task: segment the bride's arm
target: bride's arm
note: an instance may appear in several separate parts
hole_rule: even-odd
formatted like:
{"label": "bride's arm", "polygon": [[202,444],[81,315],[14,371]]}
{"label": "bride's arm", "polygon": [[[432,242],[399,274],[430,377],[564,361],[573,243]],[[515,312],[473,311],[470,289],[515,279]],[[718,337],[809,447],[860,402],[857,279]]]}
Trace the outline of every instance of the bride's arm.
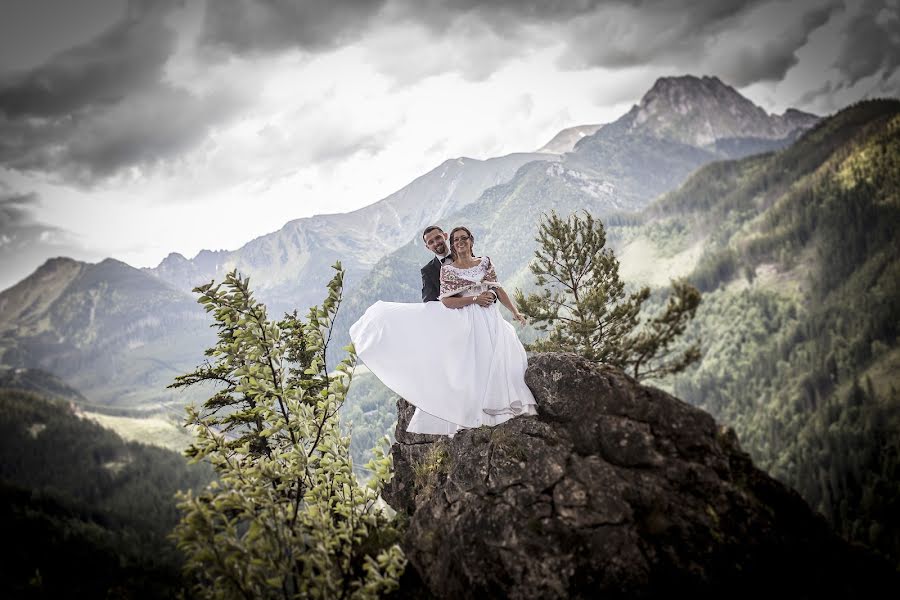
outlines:
{"label": "bride's arm", "polygon": [[511,301],[508,295],[502,287],[494,287],[493,290],[497,293],[499,301],[511,312],[515,320],[524,325],[526,324],[526,318],[519,313],[514,305]]}
{"label": "bride's arm", "polygon": [[488,292],[483,292],[476,296],[463,296],[459,295],[446,297],[441,300],[444,305],[449,308],[461,308],[473,304],[477,304],[484,308],[490,307],[495,301],[495,297]]}
{"label": "bride's arm", "polygon": [[504,289],[497,284],[497,276],[493,263],[489,257],[486,257],[487,261],[487,271],[485,276],[488,281],[494,284],[490,287],[496,295],[498,300],[511,312],[515,320],[524,325],[527,323],[526,319],[519,313],[507,294]]}

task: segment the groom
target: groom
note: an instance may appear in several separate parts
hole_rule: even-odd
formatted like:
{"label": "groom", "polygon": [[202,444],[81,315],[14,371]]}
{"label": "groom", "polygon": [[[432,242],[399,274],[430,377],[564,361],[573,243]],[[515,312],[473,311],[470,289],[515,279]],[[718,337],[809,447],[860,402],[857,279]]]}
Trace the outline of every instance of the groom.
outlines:
{"label": "groom", "polygon": [[442,265],[452,262],[451,254],[447,239],[447,234],[438,226],[432,225],[425,228],[422,236],[426,247],[435,254],[434,258],[421,268],[422,284],[422,302],[438,301],[440,285],[440,270]]}
{"label": "groom", "polygon": [[[439,227],[434,224],[425,228],[423,238],[426,248],[434,253],[435,257],[420,269],[422,280],[422,302],[438,301],[440,286],[440,274],[441,266],[452,262],[451,254],[447,234]],[[498,296],[494,291],[483,292],[491,295],[495,303]]]}

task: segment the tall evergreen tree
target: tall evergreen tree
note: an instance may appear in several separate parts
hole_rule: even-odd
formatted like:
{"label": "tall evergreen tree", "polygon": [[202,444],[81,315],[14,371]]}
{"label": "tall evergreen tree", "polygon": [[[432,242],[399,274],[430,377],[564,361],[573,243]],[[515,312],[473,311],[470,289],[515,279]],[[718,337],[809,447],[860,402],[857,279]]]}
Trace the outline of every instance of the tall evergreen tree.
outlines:
{"label": "tall evergreen tree", "polygon": [[379,506],[379,493],[392,474],[391,457],[380,447],[375,448],[375,458],[366,465],[373,475],[365,487],[353,475],[349,437],[341,435],[337,413],[347,392],[356,358],[352,348],[332,373],[326,365],[326,352],[341,299],[343,271],[337,262],[335,276],[328,285],[328,295],[321,307],[311,307],[305,322],[290,314],[275,323],[268,319],[265,306],[253,298],[248,280],[229,272],[223,284],[198,286],[199,302],[214,315],[219,342],[205,353],[215,361],[177,378],[172,388],[207,382],[222,386],[198,409],[190,406],[188,421],[197,438],[187,453],[195,460],[209,460],[220,478],[196,496],[188,492],[179,498],[183,516],[173,535],[187,556],[187,570],[195,577],[200,598],[372,598],[395,589],[406,562],[390,520]]}
{"label": "tall evergreen tree", "polygon": [[695,343],[685,350],[674,352],[670,347],[693,317],[701,299],[699,291],[684,280],[675,280],[665,309],[657,316],[642,323],[640,314],[643,304],[651,295],[647,286],[628,294],[619,275],[619,263],[612,250],[606,247],[604,224],[585,211],[583,218],[575,213],[564,220],[553,211],[542,219],[536,241],[540,243],[530,267],[542,292],[527,295],[516,289],[515,298],[520,312],[531,320],[539,331],[548,332],[547,336],[529,345],[531,350],[575,352],[592,360],[617,366],[629,372],[637,379],[663,376],[681,371],[700,358],[699,344]]}

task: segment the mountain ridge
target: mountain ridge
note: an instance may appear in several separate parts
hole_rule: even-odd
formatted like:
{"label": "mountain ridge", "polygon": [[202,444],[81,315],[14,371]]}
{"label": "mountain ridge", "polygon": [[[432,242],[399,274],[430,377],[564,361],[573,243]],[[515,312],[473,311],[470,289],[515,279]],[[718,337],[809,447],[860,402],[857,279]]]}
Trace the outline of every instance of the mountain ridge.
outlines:
{"label": "mountain ridge", "polygon": [[[580,139],[571,150],[552,163],[533,162],[523,165],[511,180],[486,190],[478,202],[448,217],[448,226],[469,225],[477,237],[476,252],[488,247],[495,260],[500,278],[510,287],[524,286],[531,275],[526,264],[532,255],[538,224],[538,212],[552,208],[563,215],[585,209],[598,216],[636,212],[641,210],[662,194],[680,185],[699,167],[732,155],[741,156],[760,148],[757,144],[738,144],[726,156],[715,147],[698,147],[652,130],[630,128],[631,111],[615,121]],[[366,307],[378,299],[407,302],[419,300],[419,267],[430,257],[416,240],[381,259],[359,283],[353,283],[340,320],[339,347],[347,340],[344,331],[362,314]],[[690,97],[699,80],[696,76],[672,79]],[[765,141],[765,150],[782,147],[793,140],[789,137]],[[717,80],[713,87],[719,91],[726,87]]]}
{"label": "mountain ridge", "polygon": [[83,393],[93,402],[108,405],[124,405],[149,400],[159,409],[159,402],[190,398],[164,389],[174,376],[194,366],[200,358],[198,345],[213,341],[205,313],[190,294],[177,290],[154,276],[114,259],[106,259],[97,263],[85,263],[68,259],[50,259],[33,274],[0,294],[0,363],[9,367],[39,369],[50,373]]}
{"label": "mountain ridge", "polygon": [[571,127],[564,129],[558,133],[537,151],[539,153],[562,154],[573,150],[577,142],[582,138],[593,134],[604,125],[602,124],[590,124]]}
{"label": "mountain ridge", "polygon": [[340,259],[350,280],[360,277],[382,256],[415,236],[420,229],[475,201],[484,190],[511,177],[522,164],[535,160],[555,160],[552,156],[529,153],[513,153],[504,156],[482,160],[461,157],[447,160],[390,195],[374,203],[351,212],[317,215],[288,221],[277,231],[259,236],[232,251],[202,251],[193,259],[181,259],[170,254],[157,267],[144,269],[180,289],[189,290],[214,278],[220,279],[230,270],[237,269],[254,280],[260,297],[281,312],[319,302],[318,297],[306,290],[322,288],[330,277],[330,265]]}

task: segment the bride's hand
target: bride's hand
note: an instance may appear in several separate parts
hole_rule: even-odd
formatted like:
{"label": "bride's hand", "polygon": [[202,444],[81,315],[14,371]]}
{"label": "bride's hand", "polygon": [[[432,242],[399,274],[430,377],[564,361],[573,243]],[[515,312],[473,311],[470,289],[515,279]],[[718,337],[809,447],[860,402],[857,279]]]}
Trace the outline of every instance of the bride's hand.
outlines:
{"label": "bride's hand", "polygon": [[519,313],[517,313],[513,315],[515,320],[519,322],[519,323],[523,325],[527,325],[527,318]]}
{"label": "bride's hand", "polygon": [[480,306],[485,308],[491,306],[494,300],[493,295],[488,292],[483,292],[476,297],[475,302]]}

